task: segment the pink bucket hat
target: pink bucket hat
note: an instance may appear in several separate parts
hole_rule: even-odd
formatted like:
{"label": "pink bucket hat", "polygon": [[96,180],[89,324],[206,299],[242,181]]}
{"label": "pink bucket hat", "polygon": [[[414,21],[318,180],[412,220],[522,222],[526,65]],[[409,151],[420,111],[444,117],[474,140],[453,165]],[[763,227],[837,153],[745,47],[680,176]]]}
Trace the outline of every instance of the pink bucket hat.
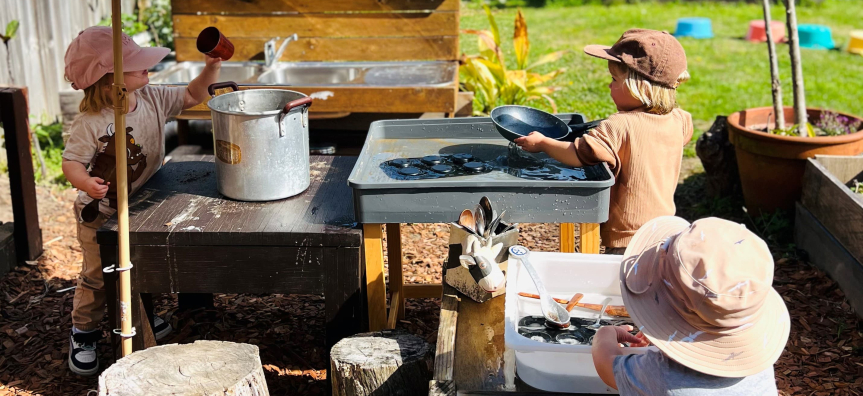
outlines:
{"label": "pink bucket hat", "polygon": [[[72,87],[77,90],[86,88],[94,84],[105,75],[114,71],[112,32],[112,27],[97,26],[84,29],[70,44],[65,55],[65,77],[72,82]],[[130,72],[147,70],[159,63],[171,50],[167,48],[143,48],[139,46],[127,34],[123,33],[122,38],[123,60],[123,72]]]}
{"label": "pink bucket hat", "polygon": [[653,219],[640,228],[627,248],[621,268],[621,288],[624,304],[647,338],[666,355],[684,366],[706,374],[722,377],[744,377],[758,373],[772,366],[782,353],[790,333],[789,313],[782,299],[772,286],[774,264],[772,256],[764,241],[740,224],[717,218],[701,219],[691,224],[678,217],[666,216]]}

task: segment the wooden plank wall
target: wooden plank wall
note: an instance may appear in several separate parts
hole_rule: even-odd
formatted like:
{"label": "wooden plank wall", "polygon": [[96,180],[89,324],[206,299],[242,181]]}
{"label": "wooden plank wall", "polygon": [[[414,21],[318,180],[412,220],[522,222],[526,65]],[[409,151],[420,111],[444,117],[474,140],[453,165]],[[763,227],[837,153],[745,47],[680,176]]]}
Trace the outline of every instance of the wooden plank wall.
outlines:
{"label": "wooden plank wall", "polygon": [[414,60],[456,60],[458,56],[459,0],[182,0],[172,1],[175,42],[178,60],[201,60],[203,56],[196,50],[195,41],[199,32],[209,26],[217,26],[235,45],[234,60],[262,60],[265,41],[278,37],[283,38],[296,33],[300,41],[288,44],[281,61],[391,61]]}

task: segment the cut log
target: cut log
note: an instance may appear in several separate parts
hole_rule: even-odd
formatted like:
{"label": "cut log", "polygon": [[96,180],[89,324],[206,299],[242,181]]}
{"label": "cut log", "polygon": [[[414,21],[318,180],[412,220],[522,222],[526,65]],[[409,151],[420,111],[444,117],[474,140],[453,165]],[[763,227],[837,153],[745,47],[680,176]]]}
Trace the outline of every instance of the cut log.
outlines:
{"label": "cut log", "polygon": [[726,116],[718,116],[709,130],[699,137],[696,143],[696,152],[702,163],[706,174],[705,191],[708,196],[714,198],[728,196],[738,193],[740,186],[740,181],[734,147],[729,141],[728,136]]}
{"label": "cut log", "polygon": [[216,341],[197,341],[192,344],[159,346],[135,352],[119,360],[99,376],[99,396],[168,395],[180,396],[185,395],[204,395],[265,396],[269,395],[257,347],[253,345]]}
{"label": "cut log", "polygon": [[420,337],[396,330],[383,330],[385,331],[359,334],[339,341],[332,349],[330,355],[330,373],[332,384],[332,395],[337,396],[355,396],[420,395],[428,393],[429,382],[432,377],[433,356],[429,345]]}

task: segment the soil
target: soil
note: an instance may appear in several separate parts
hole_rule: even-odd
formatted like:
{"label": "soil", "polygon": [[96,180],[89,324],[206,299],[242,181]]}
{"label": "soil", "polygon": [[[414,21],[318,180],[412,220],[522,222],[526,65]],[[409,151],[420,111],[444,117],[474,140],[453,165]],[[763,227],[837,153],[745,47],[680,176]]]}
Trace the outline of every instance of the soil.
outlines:
{"label": "soil", "polygon": [[[40,186],[37,193],[45,252],[36,262],[18,267],[0,280],[0,395],[86,395],[97,388],[96,377],[80,377],[70,373],[66,365],[73,291],[81,259],[71,207],[76,192],[69,190],[54,190]],[[175,331],[159,343],[188,343],[203,338],[256,344],[260,348],[270,394],[323,395],[328,359],[324,351],[323,298],[317,295],[222,295],[215,295],[215,308],[207,311],[175,313],[171,319]],[[791,313],[792,329],[787,348],[775,367],[777,382],[782,395],[863,395],[863,327],[836,284],[823,273],[796,257],[784,257],[778,249],[774,286],[784,299]],[[408,283],[439,283],[449,234],[448,226],[441,224],[407,224],[402,227],[403,250],[405,254],[404,276]],[[715,214],[716,202],[705,202],[699,186],[704,182],[698,159],[685,159],[677,197],[678,214],[690,219]],[[399,321],[398,326],[425,339],[433,345],[436,341],[439,312],[439,299],[407,300],[405,320]],[[532,250],[553,251],[558,250],[558,226],[551,224],[522,224],[520,242]],[[156,295],[156,309],[162,315],[177,309],[176,296]],[[8,194],[0,194],[0,221],[11,221],[11,210]],[[0,174],[0,191],[9,191],[8,178]],[[110,353],[104,342],[99,351],[104,363]],[[738,210],[731,217],[742,222],[743,214]],[[725,205],[741,207],[733,197]]]}

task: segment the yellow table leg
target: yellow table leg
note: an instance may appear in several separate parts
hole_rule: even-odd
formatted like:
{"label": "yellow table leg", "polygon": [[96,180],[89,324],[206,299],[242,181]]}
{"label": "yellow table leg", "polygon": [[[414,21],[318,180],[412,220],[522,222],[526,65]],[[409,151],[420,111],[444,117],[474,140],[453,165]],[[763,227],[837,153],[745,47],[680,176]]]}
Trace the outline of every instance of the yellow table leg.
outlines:
{"label": "yellow table leg", "polygon": [[560,251],[566,253],[571,253],[575,252],[575,242],[574,238],[575,234],[574,227],[575,229],[575,223],[560,223]]}
{"label": "yellow table leg", "polygon": [[580,252],[590,254],[599,254],[600,250],[600,225],[596,223],[582,223],[580,226]]}
{"label": "yellow table leg", "polygon": [[387,326],[386,305],[386,286],[383,273],[384,268],[382,240],[382,231],[381,224],[363,224],[363,233],[364,255],[366,267],[367,297],[368,301],[369,331],[378,331],[383,329]]}
{"label": "yellow table leg", "polygon": [[391,310],[395,309],[398,319],[404,319],[405,315],[405,306],[404,302],[405,296],[403,289],[404,282],[403,275],[403,259],[401,242],[400,225],[399,223],[386,224],[387,240],[387,246],[389,269],[389,286],[392,293]]}

